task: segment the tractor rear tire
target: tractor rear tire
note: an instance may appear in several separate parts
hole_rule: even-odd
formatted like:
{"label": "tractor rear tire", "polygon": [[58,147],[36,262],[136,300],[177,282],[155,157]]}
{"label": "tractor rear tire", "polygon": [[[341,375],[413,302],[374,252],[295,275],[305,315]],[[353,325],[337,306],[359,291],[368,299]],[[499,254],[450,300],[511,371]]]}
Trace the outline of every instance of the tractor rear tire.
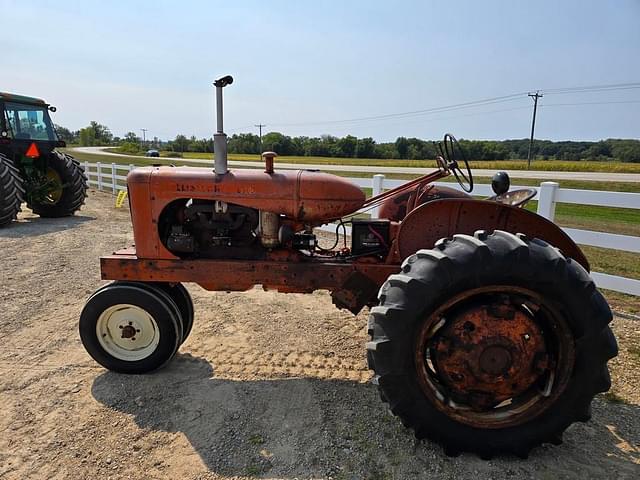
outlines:
{"label": "tractor rear tire", "polygon": [[[590,417],[590,405],[594,396],[611,388],[607,361],[617,355],[617,343],[609,326],[612,316],[609,306],[583,267],[546,242],[501,231],[477,231],[474,236],[458,235],[438,241],[433,249],[420,251],[403,261],[401,273],[390,276],[379,292],[379,306],[372,308],[369,320],[368,360],[382,398],[404,425],[413,429],[417,438],[427,438],[441,444],[449,456],[472,451],[484,459],[508,452],[525,458],[532,448],[545,442],[559,444],[567,427],[577,421],[587,421]],[[521,353],[533,343],[539,346],[530,356]],[[505,390],[512,398],[499,397],[496,392]]]}
{"label": "tractor rear tire", "polygon": [[106,368],[119,373],[142,374],[161,368],[171,360],[177,351],[182,337],[182,324],[178,308],[168,295],[161,290],[141,282],[114,282],[100,289],[89,298],[81,314],[79,328],[82,343],[93,359]]}
{"label": "tractor rear tire", "polygon": [[18,169],[8,157],[0,154],[0,227],[4,227],[17,218],[18,211],[20,212],[25,192],[22,178]]}
{"label": "tractor rear tire", "polygon": [[70,216],[80,209],[84,203],[87,196],[88,183],[84,170],[78,161],[70,155],[55,151],[53,151],[48,158],[47,165],[55,172],[62,182],[62,191],[59,198],[54,201],[49,201],[33,202],[28,205],[32,211],[42,217],[49,218]]}

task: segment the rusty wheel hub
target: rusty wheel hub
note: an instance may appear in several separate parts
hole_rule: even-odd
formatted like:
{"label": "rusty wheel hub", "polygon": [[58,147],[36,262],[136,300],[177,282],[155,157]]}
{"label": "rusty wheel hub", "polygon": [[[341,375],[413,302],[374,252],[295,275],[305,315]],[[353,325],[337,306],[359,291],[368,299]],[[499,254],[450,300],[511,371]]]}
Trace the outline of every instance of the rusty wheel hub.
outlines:
{"label": "rusty wheel hub", "polygon": [[570,377],[574,360],[574,348],[571,332],[561,313],[537,293],[518,286],[493,285],[465,291],[453,297],[426,318],[416,338],[415,358],[419,383],[424,393],[440,411],[465,424],[485,428],[500,428],[517,425],[533,419],[551,405],[564,389]]}
{"label": "rusty wheel hub", "polygon": [[544,338],[540,329],[529,313],[517,308],[506,300],[502,303],[495,303],[470,307],[457,314],[439,333],[432,352],[442,380],[448,386],[453,398],[479,410],[490,408],[529,389],[542,372],[540,368],[546,359],[546,352]]}

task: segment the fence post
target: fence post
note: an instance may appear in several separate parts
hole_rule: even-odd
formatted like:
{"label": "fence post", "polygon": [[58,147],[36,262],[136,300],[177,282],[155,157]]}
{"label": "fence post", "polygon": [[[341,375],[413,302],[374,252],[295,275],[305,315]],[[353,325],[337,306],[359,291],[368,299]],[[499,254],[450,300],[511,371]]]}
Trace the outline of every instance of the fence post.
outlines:
{"label": "fence post", "polygon": [[102,177],[101,162],[97,162],[96,164],[97,168],[97,187],[100,192],[102,189]]}
{"label": "fence post", "polygon": [[85,174],[87,176],[87,180],[89,180],[89,163],[88,161],[84,161],[83,165]]}
{"label": "fence post", "polygon": [[[372,179],[372,196],[377,196],[383,192],[383,187],[385,175],[381,174],[375,174]],[[371,210],[370,214],[372,219],[378,219],[378,213],[379,207],[376,207]]]}
{"label": "fence post", "polygon": [[117,193],[117,186],[116,181],[117,183],[116,174],[116,164],[114,163],[111,164],[112,172],[112,193],[115,194]]}
{"label": "fence post", "polygon": [[555,200],[557,190],[560,185],[556,182],[542,182],[540,185],[540,193],[538,202],[537,213],[542,216],[552,221],[554,220],[556,203]]}

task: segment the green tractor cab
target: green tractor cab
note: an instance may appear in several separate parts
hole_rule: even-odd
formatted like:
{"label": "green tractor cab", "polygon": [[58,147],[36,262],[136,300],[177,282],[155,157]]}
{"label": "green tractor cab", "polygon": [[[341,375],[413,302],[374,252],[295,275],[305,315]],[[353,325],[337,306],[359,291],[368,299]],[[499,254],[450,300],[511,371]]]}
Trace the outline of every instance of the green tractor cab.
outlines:
{"label": "green tractor cab", "polygon": [[66,146],[65,142],[59,140],[48,112],[56,112],[55,108],[46,103],[42,99],[0,92],[0,227],[7,225],[16,218],[24,200],[34,213],[44,217],[59,217],[73,215],[85,202],[87,186],[87,178],[79,162],[69,155],[57,151],[56,148]]}

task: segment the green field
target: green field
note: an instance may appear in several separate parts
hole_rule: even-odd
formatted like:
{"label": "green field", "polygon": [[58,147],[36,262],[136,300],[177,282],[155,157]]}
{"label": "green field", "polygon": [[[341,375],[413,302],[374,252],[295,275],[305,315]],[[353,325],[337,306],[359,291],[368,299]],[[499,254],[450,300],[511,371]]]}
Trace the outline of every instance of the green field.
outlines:
{"label": "green field", "polygon": [[[506,160],[502,161],[470,161],[471,168],[485,169],[527,170],[544,171],[565,171],[598,172],[629,173],[640,173],[640,164],[634,163],[586,161],[561,161],[553,160],[545,161],[536,159],[528,169],[526,160]],[[299,156],[280,156],[275,160],[284,163],[317,164],[322,165],[344,165],[367,166],[409,167],[424,168],[436,166],[435,161],[431,160],[372,159]],[[200,159],[212,159],[214,154],[208,153],[185,152],[182,158],[175,160]],[[229,159],[237,161],[260,161],[259,155],[241,154],[229,154]],[[162,157],[166,157],[170,152],[161,152]],[[118,154],[117,149],[107,149]]]}

